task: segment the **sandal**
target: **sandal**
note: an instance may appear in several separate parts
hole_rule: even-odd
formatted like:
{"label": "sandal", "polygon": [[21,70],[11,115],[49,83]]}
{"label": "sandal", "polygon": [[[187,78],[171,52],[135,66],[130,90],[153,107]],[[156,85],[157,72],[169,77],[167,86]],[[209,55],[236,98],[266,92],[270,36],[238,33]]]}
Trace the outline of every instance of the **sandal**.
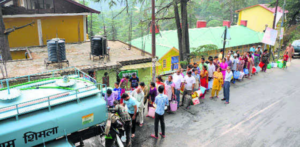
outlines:
{"label": "sandal", "polygon": [[165,135],[162,135],[162,133],[158,133],[164,138],[165,138]]}
{"label": "sandal", "polygon": [[149,135],[153,138],[158,139],[158,137],[157,137],[153,134]]}
{"label": "sandal", "polygon": [[142,127],[144,125],[142,123],[138,126]]}

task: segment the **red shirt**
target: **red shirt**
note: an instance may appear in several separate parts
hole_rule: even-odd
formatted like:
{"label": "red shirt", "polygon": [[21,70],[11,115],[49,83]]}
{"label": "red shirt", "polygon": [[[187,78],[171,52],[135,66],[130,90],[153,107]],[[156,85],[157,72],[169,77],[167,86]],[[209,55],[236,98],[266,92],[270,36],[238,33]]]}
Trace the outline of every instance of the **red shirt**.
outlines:
{"label": "red shirt", "polygon": [[287,61],[289,57],[288,55],[284,55],[283,58],[284,61]]}

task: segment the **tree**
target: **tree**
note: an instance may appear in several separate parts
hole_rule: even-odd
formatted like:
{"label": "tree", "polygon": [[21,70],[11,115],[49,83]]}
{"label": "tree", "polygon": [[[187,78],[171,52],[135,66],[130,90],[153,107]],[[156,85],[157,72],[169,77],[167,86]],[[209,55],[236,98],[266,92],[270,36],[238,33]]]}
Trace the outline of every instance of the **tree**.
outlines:
{"label": "tree", "polygon": [[[190,53],[190,49],[189,38],[188,19],[187,10],[187,4],[188,0],[181,0],[181,14],[182,30],[182,56],[180,58],[181,61],[188,60],[189,63],[188,57]],[[178,25],[177,27],[179,27]]]}
{"label": "tree", "polygon": [[193,51],[191,53],[191,59],[203,56],[207,56],[208,55],[208,51],[218,50],[218,47],[216,45],[212,44],[205,44],[207,45],[202,45],[196,48],[192,48]]}
{"label": "tree", "polygon": [[207,23],[207,27],[213,27],[222,26],[222,24],[223,26],[222,21],[216,20],[212,20]]}
{"label": "tree", "polygon": [[[233,17],[234,11],[239,9],[242,8],[246,7],[248,3],[248,0],[226,0],[226,2],[225,0],[223,4],[222,2],[222,7],[224,11],[223,12],[223,19],[229,19],[232,24],[234,20],[233,21]],[[229,18],[228,16],[229,13]]]}
{"label": "tree", "polygon": [[[287,13],[287,17],[288,25],[289,27],[296,24],[297,22],[297,17],[300,17],[300,1],[298,0],[286,0],[286,4],[285,9],[289,11],[289,13]],[[282,0],[280,0],[278,3],[279,6],[283,6],[284,1]],[[270,7],[275,7],[275,5],[276,1],[275,1],[271,3]]]}
{"label": "tree", "polygon": [[183,49],[182,44],[182,31],[180,25],[180,19],[178,7],[178,0],[173,0],[173,4],[175,19],[175,21],[177,29],[177,35],[178,39],[179,53],[180,57],[182,57],[183,56],[182,47]]}
{"label": "tree", "polygon": [[30,25],[30,26],[35,23],[33,22],[32,22],[28,24],[18,27],[16,27],[5,29],[5,26],[2,13],[2,6],[0,6],[0,53],[2,54],[2,58],[3,62],[5,68],[6,76],[7,77],[6,62],[8,60],[12,60],[11,54],[10,51],[9,44],[8,35],[16,30],[24,28]]}
{"label": "tree", "polygon": [[2,57],[4,61],[10,60],[12,59],[9,48],[8,36],[9,35],[5,34],[5,27],[2,14],[2,9],[0,5],[0,50],[2,54],[3,57]]}

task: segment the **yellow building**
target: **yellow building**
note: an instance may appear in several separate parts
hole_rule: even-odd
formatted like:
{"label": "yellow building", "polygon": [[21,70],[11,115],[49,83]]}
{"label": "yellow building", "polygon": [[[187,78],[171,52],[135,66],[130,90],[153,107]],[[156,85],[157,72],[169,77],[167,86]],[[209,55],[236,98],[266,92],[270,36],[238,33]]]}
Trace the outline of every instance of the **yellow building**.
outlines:
{"label": "yellow building", "polygon": [[80,4],[72,0],[47,0],[39,1],[23,0],[19,0],[14,5],[13,0],[7,0],[1,3],[5,27],[8,28],[18,27],[29,23],[34,22],[32,25],[18,30],[14,32],[9,35],[9,46],[12,48],[17,47],[40,46],[47,45],[47,40],[54,38],[60,38],[65,39],[66,43],[73,43],[82,42],[86,40],[87,28],[86,19],[88,14],[95,13],[100,13],[100,12]]}
{"label": "yellow building", "polygon": [[[179,61],[180,61],[179,56],[179,50],[173,47],[174,48],[172,48],[158,60],[158,61],[160,65],[161,66],[157,66],[156,71],[156,73],[161,74],[163,74],[167,72],[173,70],[171,69],[176,69],[180,68]],[[172,60],[176,60],[177,61],[172,61]]]}
{"label": "yellow building", "polygon": [[[266,29],[266,25],[270,28],[272,28],[274,19],[275,8],[267,7],[270,5],[266,4],[257,4],[259,5],[255,5],[241,9],[236,11],[237,14],[238,12],[238,20],[237,24],[240,25],[242,20],[246,20],[247,22],[247,27],[258,32],[262,32]],[[277,25],[283,15],[283,11],[279,6],[277,10],[276,25]],[[289,11],[285,11],[286,14]]]}

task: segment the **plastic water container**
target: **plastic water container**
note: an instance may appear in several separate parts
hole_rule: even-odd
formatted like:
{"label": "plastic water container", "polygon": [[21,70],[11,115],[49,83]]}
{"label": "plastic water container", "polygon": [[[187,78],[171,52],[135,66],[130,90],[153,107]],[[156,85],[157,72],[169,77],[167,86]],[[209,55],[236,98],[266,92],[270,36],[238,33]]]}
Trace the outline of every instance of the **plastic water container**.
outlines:
{"label": "plastic water container", "polygon": [[177,111],[177,105],[178,107],[177,101],[173,100],[172,102],[171,100],[170,107],[171,111],[173,112]]}

